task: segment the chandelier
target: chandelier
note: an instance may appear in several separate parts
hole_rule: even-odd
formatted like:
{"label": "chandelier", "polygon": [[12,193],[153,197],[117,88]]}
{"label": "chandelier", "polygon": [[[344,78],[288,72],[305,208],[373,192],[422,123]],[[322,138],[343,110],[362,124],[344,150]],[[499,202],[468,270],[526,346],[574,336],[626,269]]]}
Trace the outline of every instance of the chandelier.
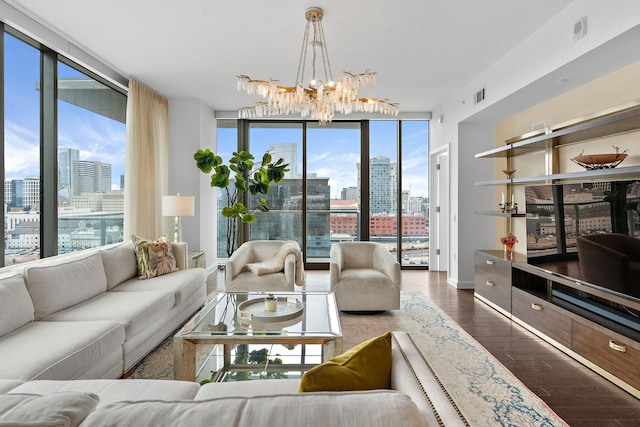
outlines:
{"label": "chandelier", "polygon": [[[263,80],[255,80],[245,75],[238,76],[238,90],[244,90],[248,95],[258,94],[267,100],[239,110],[239,118],[259,118],[269,116],[300,114],[302,118],[309,118],[320,121],[321,126],[331,121],[335,113],[349,114],[353,112],[376,113],[397,115],[399,111],[398,105],[384,99],[360,97],[359,93],[360,87],[375,84],[375,73],[368,70],[357,74],[346,72],[335,81],[333,79],[322,25],[323,11],[317,7],[308,8],[305,15],[307,21],[304,32],[302,48],[299,60],[295,86],[282,86],[275,79]],[[311,79],[305,88],[305,69],[309,45],[311,45]],[[322,61],[323,80],[319,79],[316,68],[318,60]],[[313,28],[312,37],[309,41],[309,27]]]}

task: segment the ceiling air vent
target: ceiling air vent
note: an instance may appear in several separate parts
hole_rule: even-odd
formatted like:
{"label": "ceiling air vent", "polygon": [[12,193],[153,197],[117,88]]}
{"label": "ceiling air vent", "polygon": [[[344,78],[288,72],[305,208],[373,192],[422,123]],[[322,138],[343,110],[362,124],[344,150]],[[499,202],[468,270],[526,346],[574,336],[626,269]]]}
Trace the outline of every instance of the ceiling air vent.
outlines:
{"label": "ceiling air vent", "polygon": [[481,89],[475,93],[474,98],[474,104],[477,104],[485,100],[485,88],[483,88]]}

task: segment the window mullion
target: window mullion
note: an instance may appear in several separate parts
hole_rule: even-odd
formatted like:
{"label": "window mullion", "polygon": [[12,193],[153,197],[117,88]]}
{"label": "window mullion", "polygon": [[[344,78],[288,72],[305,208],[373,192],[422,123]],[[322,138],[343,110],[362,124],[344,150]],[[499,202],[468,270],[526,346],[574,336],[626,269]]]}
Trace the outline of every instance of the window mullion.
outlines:
{"label": "window mullion", "polygon": [[42,258],[56,255],[58,250],[58,236],[57,227],[58,221],[57,198],[57,173],[58,167],[57,154],[57,55],[52,50],[43,50],[41,54],[41,91],[40,95],[41,111],[40,125],[41,129],[40,150],[41,155],[40,168],[40,250]]}

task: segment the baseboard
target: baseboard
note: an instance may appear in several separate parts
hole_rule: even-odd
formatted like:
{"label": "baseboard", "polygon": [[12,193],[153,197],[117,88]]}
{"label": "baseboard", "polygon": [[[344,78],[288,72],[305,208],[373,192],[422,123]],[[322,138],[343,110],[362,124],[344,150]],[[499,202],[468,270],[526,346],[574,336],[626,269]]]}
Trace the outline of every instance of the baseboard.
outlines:
{"label": "baseboard", "polygon": [[474,289],[475,285],[474,281],[469,282],[459,281],[454,280],[456,279],[451,278],[447,278],[447,283],[455,288],[460,289]]}

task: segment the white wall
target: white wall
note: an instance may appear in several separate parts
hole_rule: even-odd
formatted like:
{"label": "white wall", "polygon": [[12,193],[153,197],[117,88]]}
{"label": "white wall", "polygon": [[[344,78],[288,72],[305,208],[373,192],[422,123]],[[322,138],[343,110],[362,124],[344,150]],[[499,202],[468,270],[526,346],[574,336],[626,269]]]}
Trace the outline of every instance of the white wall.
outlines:
{"label": "white wall", "polygon": [[187,242],[190,250],[204,250],[208,269],[215,268],[217,264],[216,242],[217,228],[215,198],[215,192],[209,185],[209,178],[197,169],[193,155],[199,148],[215,150],[216,125],[213,111],[197,99],[170,99],[169,104],[170,136],[170,149],[169,194],[195,195],[195,217],[182,217],[183,240]]}
{"label": "white wall", "polygon": [[[473,186],[473,182],[494,178],[491,161],[474,159],[474,154],[494,146],[492,126],[500,119],[552,97],[621,66],[636,61],[640,55],[637,40],[624,33],[640,28],[640,3],[636,0],[617,0],[614,5],[598,0],[580,0],[574,2],[516,48],[462,88],[432,113],[434,117],[443,116],[443,123],[432,127],[430,141],[433,150],[450,143],[451,169],[449,220],[451,229],[449,283],[457,287],[469,287],[473,282],[473,256],[476,249],[498,248],[492,234],[484,232],[490,221],[478,218],[472,213],[477,209],[489,209],[494,199],[493,192]],[[584,15],[588,20],[588,34],[576,42],[573,38],[573,24]],[[486,100],[477,105],[473,103],[473,94],[482,87],[486,87]],[[626,43],[635,40],[635,49],[627,50],[615,42],[619,39]],[[566,85],[555,85],[556,79],[569,77]],[[491,170],[492,174],[487,178],[487,170]]]}

